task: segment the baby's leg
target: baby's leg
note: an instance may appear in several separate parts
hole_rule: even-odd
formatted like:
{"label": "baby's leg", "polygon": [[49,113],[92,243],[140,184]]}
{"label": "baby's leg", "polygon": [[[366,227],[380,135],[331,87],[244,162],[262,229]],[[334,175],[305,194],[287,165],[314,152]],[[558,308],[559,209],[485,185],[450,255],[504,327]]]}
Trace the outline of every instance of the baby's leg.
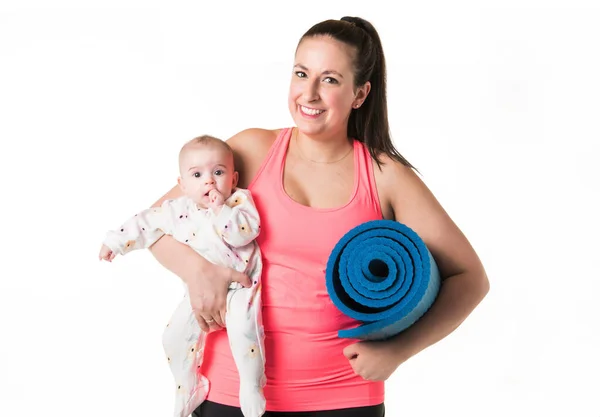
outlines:
{"label": "baby's leg", "polygon": [[193,313],[188,297],[186,295],[173,314],[163,334],[163,345],[171,371],[175,381],[175,407],[174,416],[179,417],[186,417],[205,400],[209,386],[208,380],[202,375],[198,371],[203,359],[203,354],[205,334],[201,330]]}
{"label": "baby's leg", "polygon": [[263,392],[263,387],[266,381],[264,374],[264,365],[265,361],[264,350],[264,340],[262,324],[260,317],[260,290],[254,287],[252,288],[231,289],[228,294],[228,298],[226,318],[226,326],[230,346],[240,377],[240,389],[239,398],[242,411],[245,417],[261,417],[266,410],[266,402]]}

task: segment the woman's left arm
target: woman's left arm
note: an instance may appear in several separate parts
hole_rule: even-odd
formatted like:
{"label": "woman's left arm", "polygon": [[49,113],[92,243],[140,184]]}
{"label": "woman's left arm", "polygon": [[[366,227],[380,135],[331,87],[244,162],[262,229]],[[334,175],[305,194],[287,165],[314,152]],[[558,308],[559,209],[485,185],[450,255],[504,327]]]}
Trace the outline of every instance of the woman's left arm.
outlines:
{"label": "woman's left arm", "polygon": [[435,259],[443,282],[436,300],[426,314],[410,327],[388,342],[393,345],[399,365],[407,359],[442,339],[455,330],[471,313],[489,291],[489,282],[484,268],[478,256],[466,237],[456,225],[431,192],[412,169],[390,161],[384,176],[383,187],[395,219],[411,228],[421,237]]}
{"label": "woman's left arm", "polygon": [[375,342],[361,342],[347,347],[344,351],[345,356],[349,359],[355,371],[366,379],[375,380],[386,380],[396,368],[408,359],[452,333],[470,314],[486,295],[489,290],[489,283],[483,266],[473,248],[465,236],[449,216],[431,192],[412,169],[387,159],[386,163],[376,177],[378,190],[384,213],[414,230],[422,239],[435,259],[440,272],[442,282],[438,296],[429,310],[415,323],[399,334],[385,341]]}

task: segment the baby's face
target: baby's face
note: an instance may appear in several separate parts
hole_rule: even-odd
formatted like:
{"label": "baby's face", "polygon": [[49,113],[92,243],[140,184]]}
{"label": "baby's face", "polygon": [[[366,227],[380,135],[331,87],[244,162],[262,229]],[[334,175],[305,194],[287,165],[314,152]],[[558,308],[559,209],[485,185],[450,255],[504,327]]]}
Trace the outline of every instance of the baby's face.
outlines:
{"label": "baby's face", "polygon": [[229,197],[237,183],[237,174],[234,170],[234,164],[232,155],[220,146],[199,144],[192,146],[185,151],[180,161],[180,185],[185,195],[192,199],[197,205],[203,208],[208,208],[208,194],[211,190],[215,189],[221,193],[226,200]]}

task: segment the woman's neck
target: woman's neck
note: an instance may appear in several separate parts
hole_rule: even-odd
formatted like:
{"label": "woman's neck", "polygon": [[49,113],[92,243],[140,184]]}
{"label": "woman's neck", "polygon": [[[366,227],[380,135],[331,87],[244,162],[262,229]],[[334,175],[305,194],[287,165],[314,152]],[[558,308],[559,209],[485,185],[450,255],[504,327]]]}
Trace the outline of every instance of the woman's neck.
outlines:
{"label": "woman's neck", "polygon": [[302,134],[296,127],[292,133],[292,143],[300,157],[306,161],[317,164],[331,164],[339,162],[345,159],[351,152],[353,148],[352,142],[347,136],[345,131],[338,134],[331,134],[315,136]]}

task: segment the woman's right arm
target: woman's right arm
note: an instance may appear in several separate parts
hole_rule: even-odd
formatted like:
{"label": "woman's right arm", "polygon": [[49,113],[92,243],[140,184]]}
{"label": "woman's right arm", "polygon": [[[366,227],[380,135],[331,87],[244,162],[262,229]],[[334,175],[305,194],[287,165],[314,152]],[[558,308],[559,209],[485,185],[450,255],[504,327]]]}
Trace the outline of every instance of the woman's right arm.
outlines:
{"label": "woman's right arm", "polygon": [[[246,287],[251,287],[251,282],[248,276],[233,269],[213,264],[205,259],[188,246],[175,240],[170,236],[165,235],[156,242],[150,249],[154,257],[166,268],[181,278],[188,288],[191,305],[201,328],[206,331],[224,326],[227,292],[231,282],[237,282]],[[278,130],[273,131],[262,129],[245,129],[227,140],[234,153],[235,167],[239,174],[238,187],[247,188],[250,181],[254,178],[278,134]],[[182,193],[179,187],[175,186],[152,206],[160,206],[167,199],[174,199],[180,197]],[[208,319],[211,326],[206,323]]]}
{"label": "woman's right arm", "polygon": [[[226,309],[226,299],[228,288],[231,282],[238,282],[248,288],[251,284],[250,279],[244,274],[229,268],[218,266],[208,261],[187,245],[179,242],[169,235],[164,235],[150,247],[150,251],[160,264],[181,278],[187,286],[190,298],[190,302],[202,331],[208,332],[210,328],[214,330],[224,327],[224,321]],[[151,207],[159,207],[166,199],[175,199],[182,195],[179,187],[175,186],[155,203]]]}

